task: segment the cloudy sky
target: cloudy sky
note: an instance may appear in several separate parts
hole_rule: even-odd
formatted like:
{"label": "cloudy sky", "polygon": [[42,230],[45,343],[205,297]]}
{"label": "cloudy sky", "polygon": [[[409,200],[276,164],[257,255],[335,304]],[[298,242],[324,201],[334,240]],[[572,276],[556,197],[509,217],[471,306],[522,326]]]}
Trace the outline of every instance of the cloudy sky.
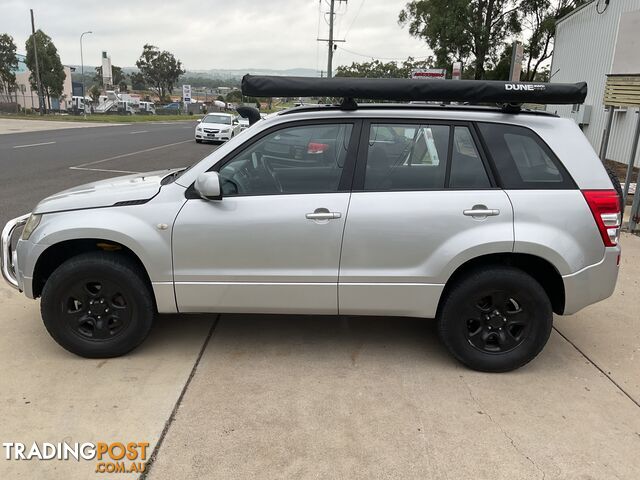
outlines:
{"label": "cloudy sky", "polygon": [[[325,0],[189,0],[170,2],[159,0],[132,0],[124,2],[106,2],[102,0],[2,0],[0,19],[0,33],[8,33],[14,37],[19,53],[23,53],[30,30],[29,8],[34,8],[36,26],[53,38],[64,64],[80,64],[79,36],[83,31],[92,30],[93,35],[85,35],[83,43],[84,60],[87,65],[99,65],[101,50],[107,50],[115,66],[134,66],[146,42],[175,53],[187,69],[298,68],[326,69],[326,44],[316,42],[319,28],[322,39],[327,37],[328,27],[322,12],[329,10]],[[411,37],[397,22],[398,13],[405,4],[405,0],[350,0],[340,5],[336,19],[336,38],[346,38],[347,42],[339,45],[334,58],[334,66],[374,58],[400,60],[410,56],[424,58],[430,53],[425,43]]]}

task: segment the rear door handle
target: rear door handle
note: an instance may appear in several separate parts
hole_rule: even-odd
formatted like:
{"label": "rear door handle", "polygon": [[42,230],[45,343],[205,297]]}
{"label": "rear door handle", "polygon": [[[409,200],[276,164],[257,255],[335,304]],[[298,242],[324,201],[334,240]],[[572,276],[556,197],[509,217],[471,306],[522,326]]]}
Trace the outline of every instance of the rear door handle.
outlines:
{"label": "rear door handle", "polygon": [[315,213],[308,213],[304,216],[308,219],[313,220],[325,220],[336,219],[341,218],[341,213],[339,212],[325,212],[317,213],[313,212]]}
{"label": "rear door handle", "polygon": [[496,216],[500,214],[500,209],[489,209],[484,205],[474,205],[472,209],[463,210],[463,215],[468,216],[475,217],[479,217]]}
{"label": "rear door handle", "polygon": [[306,219],[313,220],[328,220],[341,218],[341,212],[331,212],[325,208],[318,208],[312,213],[308,213],[305,215]]}

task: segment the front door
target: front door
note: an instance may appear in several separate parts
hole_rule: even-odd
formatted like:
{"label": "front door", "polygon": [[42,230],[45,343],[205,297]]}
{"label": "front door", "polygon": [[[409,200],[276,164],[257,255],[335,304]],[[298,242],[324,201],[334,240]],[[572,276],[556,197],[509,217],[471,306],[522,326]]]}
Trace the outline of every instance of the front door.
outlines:
{"label": "front door", "polygon": [[356,123],[301,123],[276,128],[260,135],[239,153],[235,153],[215,166],[221,178],[223,193],[222,201],[208,201],[196,198],[188,200],[176,219],[173,236],[173,252],[175,291],[179,312],[337,313],[337,283],[341,243],[350,195],[349,191],[357,146]]}

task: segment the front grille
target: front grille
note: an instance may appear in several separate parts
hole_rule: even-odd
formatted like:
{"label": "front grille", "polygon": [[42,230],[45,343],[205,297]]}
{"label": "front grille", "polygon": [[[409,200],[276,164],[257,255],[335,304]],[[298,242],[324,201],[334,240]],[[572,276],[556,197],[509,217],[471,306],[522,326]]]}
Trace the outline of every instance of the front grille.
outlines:
{"label": "front grille", "polygon": [[219,133],[219,130],[217,129],[206,129],[205,127],[204,132],[209,134],[214,133]]}

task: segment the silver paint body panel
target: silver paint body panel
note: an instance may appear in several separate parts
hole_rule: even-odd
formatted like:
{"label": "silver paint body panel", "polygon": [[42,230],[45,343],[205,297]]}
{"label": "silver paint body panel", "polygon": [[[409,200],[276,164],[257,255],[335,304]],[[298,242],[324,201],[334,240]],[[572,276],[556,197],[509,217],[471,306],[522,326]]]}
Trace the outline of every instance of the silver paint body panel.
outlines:
{"label": "silver paint body panel", "polygon": [[[72,189],[41,202],[35,211],[45,214],[30,239],[17,241],[16,276],[25,295],[33,297],[32,279],[38,258],[50,247],[62,241],[91,238],[118,242],[134,251],[148,272],[160,312],[249,312],[434,316],[444,287],[454,271],[466,261],[491,253],[525,253],[546,259],[561,273],[566,293],[566,314],[609,296],[615,287],[619,247],[605,249],[580,190],[544,191],[463,190],[404,192],[349,192],[303,195],[270,195],[251,197],[226,197],[222,201],[186,200],[185,191],[199,176],[253,137],[275,126],[316,119],[378,119],[482,121],[514,124],[532,128],[556,153],[580,189],[611,189],[610,180],[588,141],[572,121],[546,116],[443,109],[381,109],[310,111],[270,116],[224,144],[172,183],[161,187],[159,173],[110,180]],[[462,214],[478,203],[501,214],[478,219]],[[343,215],[330,220],[309,220],[305,215],[323,207]],[[114,202],[147,199],[145,204],[113,207]]]}

